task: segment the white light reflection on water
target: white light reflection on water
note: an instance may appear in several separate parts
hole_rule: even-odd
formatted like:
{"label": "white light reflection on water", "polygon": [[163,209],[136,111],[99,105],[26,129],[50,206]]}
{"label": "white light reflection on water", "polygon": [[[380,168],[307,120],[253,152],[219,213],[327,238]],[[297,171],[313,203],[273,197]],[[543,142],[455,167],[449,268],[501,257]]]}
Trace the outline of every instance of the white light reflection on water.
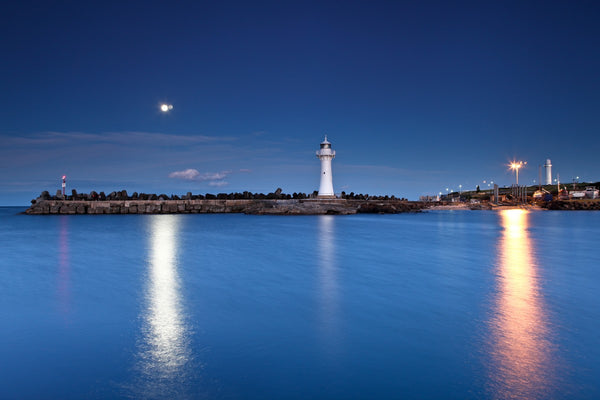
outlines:
{"label": "white light reflection on water", "polygon": [[528,227],[528,211],[515,209],[501,211],[500,215],[503,232],[498,248],[498,264],[497,279],[498,291],[493,308],[494,315],[490,321],[491,337],[490,345],[491,365],[489,376],[493,398],[504,399],[546,398],[555,384],[553,353],[550,340],[551,334],[538,280],[538,267],[534,255],[533,242],[529,236]]}
{"label": "white light reflection on water", "polygon": [[339,333],[338,302],[339,304],[338,293],[339,291],[337,279],[337,263],[335,253],[335,216],[331,215],[322,215],[318,217],[318,244],[319,292],[320,314],[320,325],[324,341],[327,345],[328,351],[334,350]]}
{"label": "white light reflection on water", "polygon": [[70,310],[70,272],[71,268],[70,264],[69,247],[69,235],[68,216],[60,216],[59,245],[59,255],[58,294],[60,302],[61,311],[65,316],[69,314]]}
{"label": "white light reflection on water", "polygon": [[181,389],[185,387],[182,383],[188,379],[189,365],[191,359],[189,339],[189,330],[186,325],[181,296],[177,268],[178,232],[181,219],[179,215],[157,215],[151,217],[150,242],[150,254],[148,280],[146,292],[146,308],[143,315],[143,340],[140,347],[141,386],[137,388],[143,397],[182,397]]}

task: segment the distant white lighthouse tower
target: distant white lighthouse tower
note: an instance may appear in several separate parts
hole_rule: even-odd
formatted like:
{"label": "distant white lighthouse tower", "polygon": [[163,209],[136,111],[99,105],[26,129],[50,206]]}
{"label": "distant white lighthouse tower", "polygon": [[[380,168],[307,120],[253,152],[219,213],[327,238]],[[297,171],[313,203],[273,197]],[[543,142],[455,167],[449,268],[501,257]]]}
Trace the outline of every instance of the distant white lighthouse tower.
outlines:
{"label": "distant white lighthouse tower", "polygon": [[550,159],[546,159],[546,162],[544,166],[546,175],[545,178],[545,184],[547,185],[551,185],[552,183],[552,172],[551,170],[552,166],[551,161]]}
{"label": "distant white lighthouse tower", "polygon": [[321,162],[321,172],[320,185],[318,195],[319,198],[335,198],[332,181],[332,170],[331,163],[336,154],[331,148],[331,143],[327,139],[326,135],[324,141],[320,145],[320,149],[316,153],[317,158],[319,158]]}

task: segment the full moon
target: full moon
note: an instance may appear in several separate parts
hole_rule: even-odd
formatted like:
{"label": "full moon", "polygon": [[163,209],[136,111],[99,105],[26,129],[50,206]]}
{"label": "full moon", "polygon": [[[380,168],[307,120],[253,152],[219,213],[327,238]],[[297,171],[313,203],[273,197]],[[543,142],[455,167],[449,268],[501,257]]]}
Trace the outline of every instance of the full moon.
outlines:
{"label": "full moon", "polygon": [[169,104],[161,104],[160,108],[162,112],[167,112],[172,109],[173,109],[173,106]]}

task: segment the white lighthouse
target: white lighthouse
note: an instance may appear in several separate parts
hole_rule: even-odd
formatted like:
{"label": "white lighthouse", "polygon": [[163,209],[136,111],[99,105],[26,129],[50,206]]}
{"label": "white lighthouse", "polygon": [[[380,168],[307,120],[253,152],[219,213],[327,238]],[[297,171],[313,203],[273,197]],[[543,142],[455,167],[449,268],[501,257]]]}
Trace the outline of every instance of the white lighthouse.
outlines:
{"label": "white lighthouse", "polygon": [[320,145],[320,149],[316,153],[317,158],[319,158],[321,162],[321,170],[320,185],[318,195],[319,198],[335,198],[332,181],[332,170],[331,163],[336,154],[331,148],[331,143],[327,139],[326,135],[324,141]]}
{"label": "white lighthouse", "polygon": [[545,180],[545,184],[548,185],[552,184],[552,172],[551,170],[552,166],[551,161],[550,159],[546,159],[546,162],[544,166],[545,168],[545,175],[546,173]]}

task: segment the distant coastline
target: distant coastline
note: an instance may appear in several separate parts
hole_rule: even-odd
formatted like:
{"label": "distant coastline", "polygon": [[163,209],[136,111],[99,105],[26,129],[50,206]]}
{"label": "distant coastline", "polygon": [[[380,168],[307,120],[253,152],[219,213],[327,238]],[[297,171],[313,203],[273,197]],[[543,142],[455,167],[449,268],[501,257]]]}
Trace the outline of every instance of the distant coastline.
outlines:
{"label": "distant coastline", "polygon": [[433,202],[426,203],[425,209],[430,210],[493,210],[497,211],[509,209],[545,210],[580,211],[596,211],[600,210],[600,199],[592,199],[590,200],[554,200],[552,201],[521,204],[501,203],[497,204],[491,203],[484,203],[472,204],[463,202],[455,203]]}

